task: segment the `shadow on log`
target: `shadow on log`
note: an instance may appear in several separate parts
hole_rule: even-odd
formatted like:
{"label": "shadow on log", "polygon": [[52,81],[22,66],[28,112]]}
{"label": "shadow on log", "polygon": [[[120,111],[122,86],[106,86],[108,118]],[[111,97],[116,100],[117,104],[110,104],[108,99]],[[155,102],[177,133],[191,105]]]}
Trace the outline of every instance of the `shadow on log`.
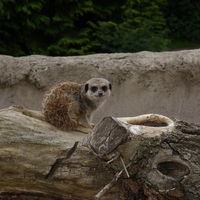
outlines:
{"label": "shadow on log", "polygon": [[64,132],[57,129],[53,126],[43,121],[40,113],[38,112],[27,110],[21,107],[11,107],[0,111],[0,199],[25,199],[29,200],[36,199],[46,200],[59,199],[75,200],[94,199],[111,200],[109,199],[122,200],[142,200],[149,199],[156,200],[199,199],[200,193],[200,126],[177,120],[175,122],[164,116],[151,114],[130,118],[120,118],[106,117],[87,135],[77,132]]}

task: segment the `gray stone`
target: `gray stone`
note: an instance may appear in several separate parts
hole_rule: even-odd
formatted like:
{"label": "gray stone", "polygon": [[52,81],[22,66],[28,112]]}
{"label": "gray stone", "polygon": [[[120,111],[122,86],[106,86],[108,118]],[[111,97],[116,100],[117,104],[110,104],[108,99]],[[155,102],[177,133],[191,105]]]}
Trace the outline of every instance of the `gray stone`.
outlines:
{"label": "gray stone", "polygon": [[200,101],[200,50],[188,50],[182,51],[157,53],[149,52],[110,54],[100,54],[84,56],[64,57],[48,57],[35,55],[15,58],[15,57],[0,55],[0,108],[4,108],[13,105],[20,105],[32,110],[40,110],[42,99],[45,91],[58,82],[69,81],[73,81],[83,83],[87,80],[93,77],[103,77],[109,80],[113,86],[113,91],[112,95],[103,107],[99,109],[94,116],[94,123],[99,122],[103,117],[108,116],[118,117],[135,116],[148,113],[153,113],[162,114],[171,118],[176,117],[194,123],[199,123],[200,119],[199,111]]}

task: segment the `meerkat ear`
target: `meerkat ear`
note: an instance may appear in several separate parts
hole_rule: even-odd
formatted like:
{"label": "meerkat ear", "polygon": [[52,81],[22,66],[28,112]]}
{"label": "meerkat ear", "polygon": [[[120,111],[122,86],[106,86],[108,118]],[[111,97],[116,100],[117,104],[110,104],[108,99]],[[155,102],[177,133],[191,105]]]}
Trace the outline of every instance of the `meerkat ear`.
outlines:
{"label": "meerkat ear", "polygon": [[112,86],[109,82],[109,89],[112,90]]}
{"label": "meerkat ear", "polygon": [[85,88],[85,94],[87,92],[89,88],[89,84],[86,84],[84,90]]}

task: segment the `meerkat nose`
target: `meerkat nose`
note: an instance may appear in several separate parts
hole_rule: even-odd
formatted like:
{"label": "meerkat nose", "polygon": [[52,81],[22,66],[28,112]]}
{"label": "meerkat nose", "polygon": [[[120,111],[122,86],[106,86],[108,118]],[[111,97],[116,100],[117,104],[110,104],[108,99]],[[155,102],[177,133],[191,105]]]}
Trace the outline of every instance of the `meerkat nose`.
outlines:
{"label": "meerkat nose", "polygon": [[103,92],[99,91],[101,92],[98,92],[98,96],[100,97],[103,96]]}

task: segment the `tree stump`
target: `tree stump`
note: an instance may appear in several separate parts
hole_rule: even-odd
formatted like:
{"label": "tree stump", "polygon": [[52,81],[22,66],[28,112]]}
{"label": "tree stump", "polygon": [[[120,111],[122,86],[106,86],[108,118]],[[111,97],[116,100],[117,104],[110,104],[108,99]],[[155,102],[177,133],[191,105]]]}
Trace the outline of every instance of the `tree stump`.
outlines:
{"label": "tree stump", "polygon": [[151,200],[178,200],[176,199],[186,200],[190,199],[195,200],[199,199],[200,193],[200,126],[177,120],[173,121],[164,116],[153,114],[146,115],[130,118],[123,118],[105,117],[88,135],[78,132],[67,132],[61,131],[46,122],[42,121],[41,113],[28,110],[21,107],[11,107],[0,111],[0,199],[26,199],[30,200],[35,199],[47,200],[58,199],[82,200],[99,199],[106,200],[110,199],[121,200]]}

